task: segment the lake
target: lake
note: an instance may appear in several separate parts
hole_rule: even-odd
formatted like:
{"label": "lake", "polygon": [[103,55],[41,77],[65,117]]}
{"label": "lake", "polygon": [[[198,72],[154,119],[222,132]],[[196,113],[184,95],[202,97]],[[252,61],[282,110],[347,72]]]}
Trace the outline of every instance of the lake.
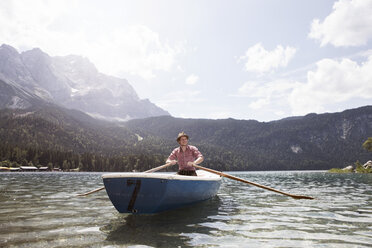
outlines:
{"label": "lake", "polygon": [[0,173],[0,247],[164,247],[321,247],[372,247],[372,174],[332,174],[324,172],[302,171],[279,172],[231,172],[235,176],[290,193],[313,196],[316,200],[298,200],[228,179],[224,178],[218,194],[215,198],[181,209],[150,215],[130,215],[117,213],[104,191],[99,192],[86,197],[76,197],[76,193],[82,193],[103,186],[101,177],[102,173]]}

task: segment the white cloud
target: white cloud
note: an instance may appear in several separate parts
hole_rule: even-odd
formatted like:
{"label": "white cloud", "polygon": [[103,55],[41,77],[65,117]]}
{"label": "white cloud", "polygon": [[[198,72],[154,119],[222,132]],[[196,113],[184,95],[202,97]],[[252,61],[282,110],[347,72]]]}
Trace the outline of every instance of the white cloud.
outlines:
{"label": "white cloud", "polygon": [[288,109],[294,115],[304,115],[311,112],[321,113],[327,111],[341,111],[335,106],[346,105],[352,105],[352,101],[363,99],[367,100],[372,98],[372,54],[363,63],[359,63],[347,58],[341,60],[329,59],[323,59],[317,62],[315,69],[307,72],[307,77],[305,82],[300,82],[282,79],[269,82],[247,82],[240,87],[234,97],[244,97],[249,99],[248,107],[254,110],[268,111],[277,115],[283,115],[283,110]]}
{"label": "white cloud", "polygon": [[159,71],[168,71],[177,64],[177,57],[185,52],[185,43],[170,44],[168,40],[162,38],[158,33],[143,25],[120,26],[120,28],[95,26],[92,16],[80,16],[76,1],[47,1],[43,0],[21,1],[1,0],[0,5],[0,43],[6,43],[22,50],[38,47],[51,55],[61,55],[74,54],[86,56],[97,66],[100,71],[113,75],[128,74],[136,75],[146,79],[154,78]]}
{"label": "white cloud", "polygon": [[234,95],[235,96],[240,97],[261,98],[265,98],[270,97],[268,98],[277,97],[275,98],[286,96],[289,90],[291,90],[294,86],[294,82],[293,82],[289,80],[278,80],[274,81],[271,81],[266,83],[252,82],[247,82],[242,85],[238,90],[238,94]]}
{"label": "white cloud", "polygon": [[307,82],[302,84],[297,84],[289,96],[289,102],[292,109],[292,113],[296,115],[305,114],[311,112],[323,112],[327,110],[330,105],[337,103],[343,103],[355,99],[372,99],[372,55],[363,63],[359,64],[349,59],[343,59],[339,61],[331,59],[324,59],[317,62],[315,71],[309,71],[307,75]]}
{"label": "white cloud", "polygon": [[261,109],[265,106],[269,105],[270,103],[270,97],[264,97],[266,98],[261,98],[253,102],[248,105],[249,107],[250,108],[256,110]]}
{"label": "white cloud", "polygon": [[308,37],[321,41],[321,46],[331,44],[337,47],[344,46],[358,46],[366,44],[372,37],[372,0],[341,0],[333,4],[333,11],[322,22],[318,19],[314,19],[311,25],[311,30]]}
{"label": "white cloud", "polygon": [[177,106],[177,108],[182,108],[181,104],[192,104],[201,102],[206,101],[199,95],[201,95],[201,91],[195,90],[179,90],[181,91],[170,92],[164,95],[160,100],[156,101],[156,104],[162,108],[169,109],[170,107]]}
{"label": "white cloud", "polygon": [[258,43],[251,47],[246,51],[245,55],[240,57],[239,61],[245,61],[245,70],[255,72],[261,73],[269,71],[276,69],[280,67],[286,67],[291,59],[293,58],[296,52],[296,49],[288,46],[284,48],[283,46],[279,45],[273,50],[271,51],[266,50],[260,43]]}
{"label": "white cloud", "polygon": [[[134,75],[138,75],[146,79],[154,78],[157,71],[169,71],[176,63],[177,56],[184,52],[183,44],[172,46],[166,41],[162,41],[157,33],[144,26],[133,26],[123,30],[115,30],[113,33],[109,34],[107,38],[100,42],[101,46],[101,49],[92,49],[92,56],[100,68],[101,68],[105,71],[113,73],[121,72],[130,73]],[[107,63],[107,61],[111,61],[111,63]]]}
{"label": "white cloud", "polygon": [[197,83],[199,80],[199,76],[195,75],[196,74],[192,74],[190,75],[186,78],[186,79],[185,83],[189,85],[193,85]]}
{"label": "white cloud", "polygon": [[279,111],[275,111],[274,114],[278,116],[283,117],[285,116],[285,112],[281,110],[277,110]]}
{"label": "white cloud", "polygon": [[246,82],[238,89],[238,93],[233,97],[245,97],[251,99],[251,101],[248,105],[249,108],[255,110],[267,110],[277,115],[277,113],[282,113],[281,108],[286,105],[288,106],[288,102],[287,100],[288,96],[297,84],[297,83],[290,80],[274,80],[276,81],[265,82],[267,83],[251,82]]}

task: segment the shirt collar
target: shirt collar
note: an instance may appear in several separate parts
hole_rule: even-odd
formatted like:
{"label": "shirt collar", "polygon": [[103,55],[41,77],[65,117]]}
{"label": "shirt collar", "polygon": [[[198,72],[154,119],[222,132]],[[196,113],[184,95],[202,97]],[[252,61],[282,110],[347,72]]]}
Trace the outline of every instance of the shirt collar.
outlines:
{"label": "shirt collar", "polygon": [[[190,146],[188,144],[186,147],[186,150],[190,150]],[[183,152],[182,148],[183,147],[179,146],[179,150],[182,152]]]}

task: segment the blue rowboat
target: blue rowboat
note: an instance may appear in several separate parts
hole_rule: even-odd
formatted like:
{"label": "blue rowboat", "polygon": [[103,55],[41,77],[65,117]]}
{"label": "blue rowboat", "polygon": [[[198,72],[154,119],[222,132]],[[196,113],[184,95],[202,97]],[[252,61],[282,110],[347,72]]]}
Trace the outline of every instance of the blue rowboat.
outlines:
{"label": "blue rowboat", "polygon": [[102,176],[105,188],[108,195],[115,208],[121,213],[135,213],[140,214],[155,213],[173,209],[185,206],[208,199],[215,196],[221,184],[221,176],[204,171],[198,170],[196,176],[187,176],[165,173],[115,173],[105,174]]}

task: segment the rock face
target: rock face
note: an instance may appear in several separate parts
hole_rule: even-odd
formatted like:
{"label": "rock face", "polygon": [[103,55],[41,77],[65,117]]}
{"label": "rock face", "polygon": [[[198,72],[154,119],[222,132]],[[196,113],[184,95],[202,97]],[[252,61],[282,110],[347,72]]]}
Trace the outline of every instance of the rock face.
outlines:
{"label": "rock face", "polygon": [[354,168],[353,165],[350,165],[346,167],[341,170],[346,171],[353,172]]}
{"label": "rock face", "polygon": [[370,160],[363,165],[364,169],[368,169],[372,168],[372,161]]}
{"label": "rock face", "polygon": [[[139,99],[137,94],[127,80],[106,75],[98,72],[94,65],[87,59],[79,56],[72,55],[61,57],[52,57],[37,48],[25,52],[19,53],[12,47],[7,45],[0,46],[0,87],[7,88],[7,90],[0,93],[0,108],[13,107],[17,107],[24,108],[32,105],[41,100],[56,103],[64,107],[76,109],[86,112],[92,116],[109,120],[126,120],[131,119],[165,115],[169,115],[169,113],[158,107],[145,98],[145,100]],[[29,101],[32,97],[37,97],[37,101]]]}

